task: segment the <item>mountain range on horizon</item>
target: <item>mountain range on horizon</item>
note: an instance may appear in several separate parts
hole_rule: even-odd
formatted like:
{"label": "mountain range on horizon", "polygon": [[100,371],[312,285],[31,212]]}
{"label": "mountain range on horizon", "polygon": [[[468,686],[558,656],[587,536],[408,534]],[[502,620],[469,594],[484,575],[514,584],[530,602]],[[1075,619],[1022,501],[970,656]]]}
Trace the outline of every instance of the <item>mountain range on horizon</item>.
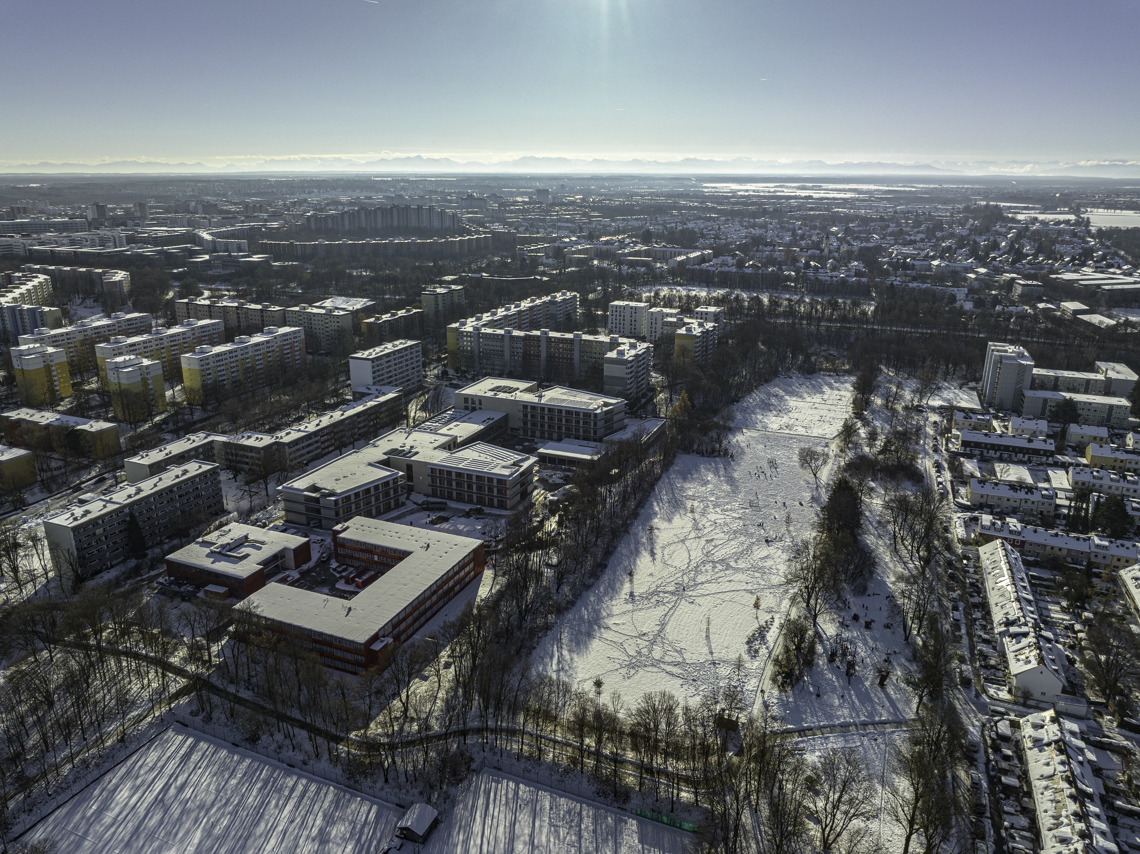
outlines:
{"label": "mountain range on horizon", "polygon": [[528,155],[500,161],[462,160],[444,156],[411,155],[373,158],[334,156],[269,157],[215,165],[201,162],[175,162],[143,158],[84,163],[44,161],[0,164],[1,174],[29,175],[44,174],[242,174],[298,172],[472,174],[618,174],[760,176],[808,176],[831,177],[857,176],[1004,177],[1070,177],[1140,179],[1140,161],[1114,160],[1072,162],[988,161],[907,163],[884,161],[846,161],[830,163],[823,160],[779,161],[740,157],[729,159],[687,157],[675,160],[583,158]]}

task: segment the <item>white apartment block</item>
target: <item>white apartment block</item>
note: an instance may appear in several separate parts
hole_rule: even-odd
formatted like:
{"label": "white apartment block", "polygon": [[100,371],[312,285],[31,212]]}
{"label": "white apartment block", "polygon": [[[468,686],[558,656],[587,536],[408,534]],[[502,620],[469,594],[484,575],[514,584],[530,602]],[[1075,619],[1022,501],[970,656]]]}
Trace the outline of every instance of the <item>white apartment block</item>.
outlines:
{"label": "white apartment block", "polygon": [[285,309],[286,327],[296,327],[302,330],[310,346],[320,352],[331,352],[340,347],[351,346],[353,339],[353,315],[351,311],[333,308],[303,305]]}
{"label": "white apartment block", "polygon": [[992,417],[981,413],[970,413],[954,410],[952,418],[952,430],[961,432],[966,430],[984,432],[991,432],[994,426]]}
{"label": "white apartment block", "polygon": [[1033,516],[1045,520],[1052,521],[1056,508],[1056,494],[1053,489],[1036,487],[1031,485],[972,478],[969,482],[967,489],[968,500],[971,506],[990,508],[997,512],[1025,517]]}
{"label": "white apartment block", "polygon": [[1052,636],[1041,630],[1041,622],[1030,582],[1020,556],[1007,542],[996,540],[980,547],[978,551],[991,616],[999,643],[1006,657],[1011,688],[1025,692],[1037,700],[1049,700],[1061,693],[1067,684],[1064,675],[1066,657],[1063,649],[1053,642]]}
{"label": "white apartment block", "polygon": [[1138,379],[1138,375],[1124,364],[1120,363],[1098,361],[1094,364],[1096,369],[1104,378],[1104,386],[1103,393],[1108,396],[1129,397]]}
{"label": "white apartment block", "polygon": [[631,341],[610,351],[604,356],[603,375],[603,387],[605,394],[623,397],[628,400],[639,401],[650,393],[650,377],[653,360],[653,346]]}
{"label": "white apartment block", "polygon": [[180,357],[183,379],[188,399],[198,404],[220,390],[236,390],[265,384],[272,373],[304,368],[305,362],[305,333],[297,327],[269,328],[251,336],[239,336],[233,342],[216,346],[202,346]]}
{"label": "white apartment block", "polygon": [[66,350],[70,362],[75,365],[83,360],[87,360],[87,368],[95,365],[94,346],[98,343],[105,342],[114,337],[140,335],[152,330],[152,316],[144,313],[126,313],[118,312],[108,317],[102,317],[79,321],[73,325],[56,329],[40,328],[29,334],[19,336],[20,345],[41,344]]}
{"label": "white apartment block", "polygon": [[421,304],[426,320],[433,323],[465,306],[465,288],[460,285],[447,285],[426,290],[421,293]]}
{"label": "white apartment block", "polygon": [[719,325],[724,325],[725,309],[722,307],[705,305],[699,307],[694,310],[693,316],[698,320]]}
{"label": "white apartment block", "polygon": [[1034,362],[1025,349],[1018,346],[994,342],[990,342],[987,347],[980,396],[983,405],[1005,411],[1015,411],[1021,408],[1022,395],[1030,389],[1034,367]]}
{"label": "white apartment block", "polygon": [[1130,402],[1127,398],[1069,392],[1042,390],[1030,390],[1023,394],[1022,417],[1051,419],[1054,415],[1056,408],[1062,400],[1069,399],[1077,404],[1079,423],[1083,425],[1111,427],[1121,429],[1130,425],[1132,419]]}
{"label": "white apartment block", "polygon": [[1098,395],[1104,393],[1104,376],[1098,372],[1084,372],[1042,368],[1035,366],[1032,373],[1031,389],[1036,390]]}
{"label": "white apartment block", "polygon": [[396,340],[356,353],[349,357],[350,382],[354,388],[374,385],[399,387],[406,392],[415,390],[423,386],[423,367],[422,344],[416,340]]}
{"label": "white apartment block", "polygon": [[654,343],[660,339],[666,332],[674,330],[681,316],[681,312],[677,309],[665,308],[652,308],[647,310],[646,321],[646,337],[649,342]]}
{"label": "white apartment block", "polygon": [[628,337],[643,338],[646,334],[647,312],[649,308],[648,304],[643,302],[621,301],[617,301],[609,303],[608,314],[608,330],[611,334]]}
{"label": "white apartment block", "polygon": [[186,320],[173,327],[157,327],[146,334],[129,337],[117,336],[104,343],[96,344],[94,348],[96,363],[101,378],[106,385],[106,363],[110,360],[128,356],[137,356],[160,362],[166,377],[177,378],[179,374],[181,356],[203,346],[221,345],[226,335],[221,320]]}
{"label": "white apartment block", "polygon": [[539,391],[536,383],[489,377],[455,392],[455,407],[469,411],[488,410],[506,413],[508,420],[508,429],[513,433],[530,438],[558,441],[568,438],[586,441],[598,441],[624,427],[626,422],[626,401],[618,397],[605,396],[568,388],[554,387]]}
{"label": "white apartment block", "polygon": [[374,518],[403,505],[405,476],[386,465],[388,456],[386,451],[372,445],[338,458],[278,487],[287,523],[329,529],[359,516]]}
{"label": "white apartment block", "polygon": [[236,300],[202,299],[183,299],[175,301],[176,318],[180,321],[188,319],[203,320],[221,320],[227,330],[240,329],[252,329],[257,330],[272,326],[280,327],[286,325],[286,308],[267,304],[259,304]]}

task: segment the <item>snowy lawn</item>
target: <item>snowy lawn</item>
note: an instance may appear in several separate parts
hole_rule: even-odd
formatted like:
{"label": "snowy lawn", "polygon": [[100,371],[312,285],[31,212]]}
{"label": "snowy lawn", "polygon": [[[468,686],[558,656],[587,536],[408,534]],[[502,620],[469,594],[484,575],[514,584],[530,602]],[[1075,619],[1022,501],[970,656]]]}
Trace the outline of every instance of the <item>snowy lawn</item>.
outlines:
{"label": "snowy lawn", "polygon": [[772,643],[786,615],[791,592],[782,582],[791,541],[807,532],[815,517],[816,488],[811,475],[797,467],[796,453],[804,444],[824,448],[850,412],[850,378],[814,376],[779,379],[759,390],[736,407],[736,419],[730,443],[733,457],[680,456],[660,481],[594,587],[585,593],[535,651],[537,665],[591,691],[595,677],[603,679],[603,694],[618,690],[631,705],[644,693],[664,689],[690,701],[716,687],[738,684],[749,707],[756,701]]}
{"label": "snowy lawn", "polygon": [[475,780],[424,847],[423,854],[607,854],[683,854],[692,836],[661,824],[511,777],[500,772],[485,769]]}
{"label": "snowy lawn", "polygon": [[240,854],[253,851],[269,854],[375,854],[388,839],[404,811],[196,733],[172,728],[45,818],[28,833],[28,841],[57,839],[58,851],[77,854]]}

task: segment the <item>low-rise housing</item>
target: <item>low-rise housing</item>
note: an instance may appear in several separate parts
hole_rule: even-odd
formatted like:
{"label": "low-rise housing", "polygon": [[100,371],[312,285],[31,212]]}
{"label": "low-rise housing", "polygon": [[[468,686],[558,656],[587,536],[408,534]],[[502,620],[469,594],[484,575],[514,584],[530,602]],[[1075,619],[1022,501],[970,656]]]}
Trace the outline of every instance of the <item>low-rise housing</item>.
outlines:
{"label": "low-rise housing", "polygon": [[1118,854],[1119,850],[1098,795],[1103,786],[1093,775],[1095,756],[1082,739],[1079,727],[1073,722],[1050,710],[1029,715],[1021,719],[1020,735],[1026,773],[1033,801],[1042,854]]}
{"label": "low-rise housing", "polygon": [[31,486],[38,480],[32,452],[28,450],[0,445],[0,492],[11,493]]}
{"label": "low-rise housing", "polygon": [[973,431],[988,432],[993,430],[993,420],[991,416],[981,413],[966,412],[955,410],[952,417],[952,430],[959,432],[967,430]]}
{"label": "low-rise housing", "polygon": [[353,673],[386,664],[395,648],[406,642],[462,590],[480,578],[485,566],[483,541],[365,518],[354,518],[333,528],[334,558],[339,562],[363,571],[374,578],[350,601],[280,584],[268,584],[236,607],[239,632],[273,632],[315,651],[324,666]]}
{"label": "low-rise housing", "polygon": [[303,566],[311,560],[311,546],[309,538],[237,523],[233,523],[203,536],[191,544],[168,555],[165,560],[167,577],[203,586],[212,585],[225,588],[234,599],[243,599],[265,586],[268,576],[282,570],[292,570]]}
{"label": "low-rise housing", "polygon": [[968,500],[971,506],[988,508],[1003,514],[1009,513],[1022,517],[1032,517],[1051,522],[1056,511],[1056,493],[1052,489],[992,480],[981,480],[973,477],[969,482],[967,489]]}
{"label": "low-rise housing", "polygon": [[1050,699],[1063,691],[1067,684],[1064,675],[1066,660],[1064,651],[1054,643],[1051,635],[1043,630],[1029,579],[1019,555],[1008,543],[998,540],[979,547],[979,558],[991,616],[997,637],[1006,657],[1011,689],[1027,694],[1037,700]]}
{"label": "low-rise housing", "polygon": [[92,459],[102,459],[122,452],[118,425],[112,422],[67,415],[51,411],[28,408],[19,408],[0,414],[0,430],[11,444],[22,446],[28,445],[46,438],[52,450],[65,450],[73,453],[77,451]]}
{"label": "low-rise housing", "polygon": [[1085,458],[1090,467],[1106,469],[1113,471],[1135,473],[1140,472],[1140,449],[1126,448],[1108,444],[1090,443],[1085,452]]}
{"label": "low-rise housing", "polygon": [[1093,469],[1086,467],[1075,466],[1069,469],[1068,475],[1070,487],[1074,490],[1084,490],[1108,496],[1117,495],[1131,499],[1140,499],[1140,478],[1132,474],[1101,469]]}
{"label": "low-rise housing", "polygon": [[1029,436],[1041,438],[1046,438],[1049,434],[1049,425],[1047,421],[1043,419],[1031,419],[1015,416],[1010,419],[1009,430],[1009,434],[1017,436]]}
{"label": "low-rise housing", "polygon": [[340,457],[278,487],[287,523],[329,530],[357,516],[375,518],[404,504],[404,475],[387,466],[388,452],[372,445]]}
{"label": "low-rise housing", "polygon": [[1055,454],[1054,440],[1023,436],[1015,436],[1007,434],[969,430],[962,430],[952,434],[961,453],[974,454],[997,459],[1015,461],[1043,461],[1052,459]]}
{"label": "low-rise housing", "polygon": [[1006,541],[1024,556],[1038,560],[1051,556],[1056,556],[1069,563],[1080,565],[1090,564],[1103,569],[1119,570],[1137,563],[1139,547],[1135,542],[1109,539],[1097,536],[1076,535],[1025,524],[1012,518],[1003,519],[985,514],[959,516],[956,521],[956,533],[960,541],[980,544],[998,540]]}

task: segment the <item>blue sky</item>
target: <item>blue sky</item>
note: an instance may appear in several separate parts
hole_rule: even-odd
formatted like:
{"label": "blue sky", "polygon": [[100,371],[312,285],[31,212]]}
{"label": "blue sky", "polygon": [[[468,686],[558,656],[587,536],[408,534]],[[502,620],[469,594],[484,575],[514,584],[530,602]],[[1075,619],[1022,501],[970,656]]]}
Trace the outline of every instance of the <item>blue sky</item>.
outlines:
{"label": "blue sky", "polygon": [[699,0],[195,0],[0,0],[6,61],[0,141],[0,162],[148,159],[218,163],[298,156],[440,155],[488,161],[523,155],[673,159],[683,157],[919,161],[1140,159],[1140,2],[1070,2],[994,0],[942,2]]}

